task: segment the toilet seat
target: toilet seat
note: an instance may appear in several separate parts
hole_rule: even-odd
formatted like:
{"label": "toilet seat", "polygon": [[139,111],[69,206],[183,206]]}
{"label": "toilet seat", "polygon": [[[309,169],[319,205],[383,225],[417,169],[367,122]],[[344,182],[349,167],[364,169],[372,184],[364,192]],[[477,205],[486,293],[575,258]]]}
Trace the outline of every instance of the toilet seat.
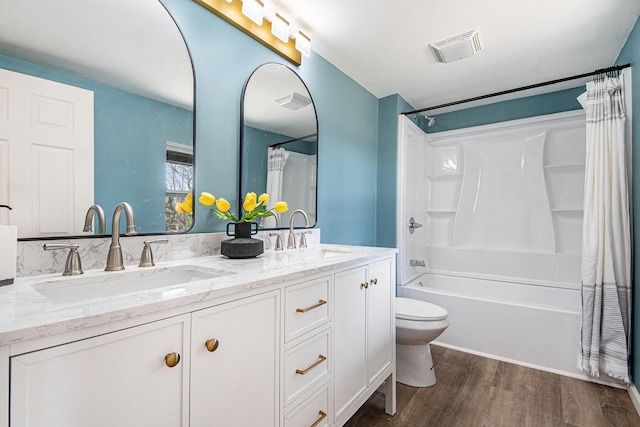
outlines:
{"label": "toilet seat", "polygon": [[419,300],[410,298],[396,297],[396,318],[399,319],[417,321],[432,321],[443,320],[447,318],[448,312],[443,308],[434,304]]}

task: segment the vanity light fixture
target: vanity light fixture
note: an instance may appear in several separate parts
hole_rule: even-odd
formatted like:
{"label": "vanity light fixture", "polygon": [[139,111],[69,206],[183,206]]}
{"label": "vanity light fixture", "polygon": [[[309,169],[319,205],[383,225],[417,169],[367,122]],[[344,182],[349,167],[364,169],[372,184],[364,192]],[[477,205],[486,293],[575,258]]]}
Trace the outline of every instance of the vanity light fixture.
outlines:
{"label": "vanity light fixture", "polygon": [[299,30],[295,38],[296,42],[296,49],[307,56],[308,58],[310,55],[310,39],[307,35],[300,31]]}
{"label": "vanity light fixture", "polygon": [[274,36],[286,43],[288,42],[289,38],[289,22],[283,18],[280,14],[276,13],[271,23],[271,31]]}
{"label": "vanity light fixture", "polygon": [[271,4],[265,4],[271,0],[193,0],[193,1],[226,21],[294,64],[301,65],[303,54],[308,57],[311,53],[309,36],[297,30],[299,26],[289,21],[274,10]]}
{"label": "vanity light fixture", "polygon": [[250,19],[259,26],[261,26],[263,22],[264,12],[264,4],[259,0],[242,0],[242,13]]}

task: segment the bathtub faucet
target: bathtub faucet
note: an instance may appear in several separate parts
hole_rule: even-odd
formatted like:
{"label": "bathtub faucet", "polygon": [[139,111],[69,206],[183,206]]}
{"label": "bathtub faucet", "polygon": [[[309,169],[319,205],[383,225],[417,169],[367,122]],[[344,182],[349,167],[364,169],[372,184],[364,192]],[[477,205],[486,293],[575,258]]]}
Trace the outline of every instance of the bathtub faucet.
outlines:
{"label": "bathtub faucet", "polygon": [[425,261],[423,260],[419,260],[411,259],[410,262],[410,266],[418,266],[425,267]]}

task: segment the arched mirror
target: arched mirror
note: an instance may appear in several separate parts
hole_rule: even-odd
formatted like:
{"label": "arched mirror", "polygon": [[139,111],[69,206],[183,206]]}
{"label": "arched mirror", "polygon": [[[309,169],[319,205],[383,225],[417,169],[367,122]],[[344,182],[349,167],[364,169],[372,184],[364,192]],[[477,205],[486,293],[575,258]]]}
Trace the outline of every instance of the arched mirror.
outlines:
{"label": "arched mirror", "polygon": [[[138,233],[183,232],[191,226],[191,216],[175,213],[175,203],[192,191],[194,167],[194,80],[190,56],[182,36],[171,16],[158,0],[58,0],[51,2],[22,0],[0,2],[0,204],[12,205],[13,211],[0,210],[0,224],[18,225],[19,238],[62,238],[111,233],[111,217],[116,205],[123,201],[130,203],[135,213]],[[95,218],[85,232],[85,217],[93,204],[99,205],[106,214],[106,228],[101,230]]]}
{"label": "arched mirror", "polygon": [[[240,184],[240,202],[247,192],[267,193],[271,196],[268,208],[281,199],[288,203],[290,211],[280,214],[278,228],[289,227],[290,213],[297,209],[302,209],[308,214],[311,225],[315,226],[317,219],[317,184],[318,128],[317,117],[314,104],[306,85],[294,71],[283,65],[275,63],[268,63],[257,68],[248,79],[243,92],[241,121]],[[276,222],[272,216],[263,220],[260,226],[264,228],[276,228]],[[299,227],[304,226],[304,219],[300,216],[296,216],[294,226]]]}

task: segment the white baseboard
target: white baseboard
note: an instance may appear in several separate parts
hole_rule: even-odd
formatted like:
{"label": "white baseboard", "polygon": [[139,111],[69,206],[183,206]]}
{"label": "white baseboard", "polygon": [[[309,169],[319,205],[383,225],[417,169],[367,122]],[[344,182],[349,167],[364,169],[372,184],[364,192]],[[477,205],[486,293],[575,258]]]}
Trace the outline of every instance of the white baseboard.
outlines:
{"label": "white baseboard", "polygon": [[640,394],[634,383],[630,383],[632,384],[629,384],[627,389],[632,402],[638,414],[640,415]]}

